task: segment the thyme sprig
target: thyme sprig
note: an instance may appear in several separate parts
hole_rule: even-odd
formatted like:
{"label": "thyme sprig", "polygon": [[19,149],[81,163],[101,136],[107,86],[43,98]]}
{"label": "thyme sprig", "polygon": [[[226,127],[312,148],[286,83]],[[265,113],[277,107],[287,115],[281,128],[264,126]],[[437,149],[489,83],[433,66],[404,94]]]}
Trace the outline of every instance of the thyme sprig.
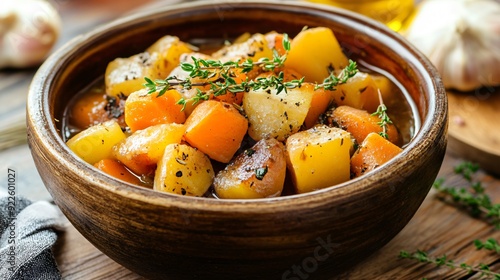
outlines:
{"label": "thyme sprig", "polygon": [[498,254],[500,254],[500,245],[496,239],[492,238],[489,238],[484,242],[480,240],[474,240],[474,244],[476,248],[476,249],[480,250],[482,249],[495,252]]}
{"label": "thyme sprig", "polygon": [[[208,60],[192,57],[192,63],[181,63],[181,69],[188,72],[188,78],[182,79],[174,76],[163,79],[159,79],[154,81],[146,77],[144,86],[148,89],[149,94],[158,92],[158,97],[162,95],[168,90],[174,88],[179,88],[189,90],[196,86],[209,86],[209,89],[203,91],[199,88],[196,88],[196,92],[194,96],[188,99],[181,98],[177,103],[185,107],[190,100],[193,105],[203,100],[208,100],[212,96],[219,96],[228,93],[235,94],[241,92],[247,92],[251,90],[264,90],[272,88],[276,89],[276,93],[287,92],[289,89],[300,88],[304,82],[305,77],[288,81],[284,81],[284,74],[281,70],[277,75],[270,75],[266,77],[260,77],[253,80],[247,79],[238,83],[235,79],[236,74],[234,69],[239,69],[242,73],[247,73],[258,67],[265,71],[274,71],[283,66],[291,46],[288,35],[284,33],[282,42],[285,52],[282,56],[273,48],[273,59],[262,58],[254,62],[251,58],[242,62],[238,61],[233,61],[223,62],[216,60]],[[356,62],[349,60],[349,64],[336,77],[333,73],[320,84],[316,84],[315,90],[322,88],[326,90],[333,90],[340,84],[346,83],[348,79],[354,76],[358,71]],[[197,78],[202,81],[193,83],[194,78]]]}
{"label": "thyme sprig", "polygon": [[324,79],[323,83],[315,85],[315,90],[322,88],[326,90],[335,90],[337,85],[346,83],[348,79],[349,79],[356,75],[358,71],[356,62],[349,60],[349,64],[344,68],[338,76],[336,76],[333,72],[325,79]]}
{"label": "thyme sprig", "polygon": [[455,174],[459,175],[468,184],[464,187],[458,187],[445,185],[445,180],[441,178],[434,182],[433,186],[438,192],[438,198],[461,207],[468,211],[471,216],[478,218],[482,218],[494,225],[497,229],[500,228],[500,204],[496,204],[492,203],[490,196],[485,193],[485,189],[480,181],[474,180],[473,175],[478,171],[479,166],[470,162],[465,162],[456,166],[454,169]]}
{"label": "thyme sprig", "polygon": [[387,113],[387,108],[383,101],[381,92],[378,89],[379,105],[376,111],[371,115],[378,116],[380,120],[377,124],[383,129],[380,133],[378,134],[386,139],[390,138],[389,137],[387,131],[388,129],[388,125],[393,123],[391,119],[389,117]]}
{"label": "thyme sprig", "polygon": [[416,251],[411,253],[404,250],[400,252],[399,257],[403,259],[408,259],[415,260],[422,263],[432,264],[438,267],[445,266],[452,269],[459,269],[463,270],[469,274],[475,273],[479,273],[481,277],[487,277],[485,278],[500,280],[500,274],[491,271],[488,265],[481,263],[479,265],[475,266],[465,263],[458,263],[454,260],[450,259],[445,255],[438,257],[434,257],[430,256],[425,252],[421,250]]}
{"label": "thyme sprig", "polygon": [[[482,217],[493,224],[498,230],[500,223],[500,204],[493,204],[490,197],[485,193],[485,189],[482,185],[481,181],[476,180],[476,173],[479,169],[479,165],[466,161],[455,166],[453,171],[457,175],[462,182],[466,181],[467,187],[457,187],[444,185],[445,180],[441,178],[435,181],[434,187],[438,192],[438,197],[444,200],[455,204],[468,210],[471,215],[475,217]],[[481,263],[479,265],[473,266],[466,263],[459,263],[449,258],[445,255],[438,257],[432,257],[422,250],[418,250],[412,253],[402,250],[399,255],[400,258],[416,260],[423,263],[433,264],[438,267],[445,266],[454,269],[461,269],[470,274],[478,273],[481,278],[500,280],[500,273],[493,272],[488,265]],[[473,243],[477,250],[482,250],[493,251],[497,254],[500,254],[500,245],[496,239],[489,237],[486,241],[474,240]]]}
{"label": "thyme sprig", "polygon": [[[183,62],[179,65],[183,71],[188,72],[188,77],[184,79],[180,79],[174,76],[163,79],[158,79],[154,81],[145,76],[146,83],[144,85],[148,90],[148,94],[158,92],[158,97],[162,95],[168,90],[174,87],[180,87],[188,90],[195,86],[204,86],[222,82],[222,80],[229,80],[228,83],[233,84],[234,69],[240,69],[242,73],[247,73],[251,71],[256,67],[260,67],[266,71],[273,71],[277,68],[282,67],[285,61],[291,45],[288,35],[284,32],[282,42],[286,54],[281,55],[273,48],[273,59],[266,58],[262,58],[254,62],[250,57],[243,62],[237,61],[233,61],[223,62],[219,60],[203,59],[192,56],[192,63]],[[207,81],[193,84],[191,80],[195,78],[199,78]],[[221,77],[214,82],[209,79]],[[194,101],[201,101],[199,97]]]}
{"label": "thyme sprig", "polygon": [[304,81],[304,78],[292,80],[293,81],[284,81],[284,72],[279,72],[278,76],[271,75],[267,77],[260,77],[254,80],[247,79],[239,83],[238,83],[231,77],[223,75],[223,78],[212,82],[208,82],[204,85],[210,85],[210,89],[204,92],[197,87],[195,96],[194,96],[189,99],[182,98],[176,103],[184,106],[184,108],[189,101],[194,105],[203,100],[209,100],[211,95],[218,96],[226,94],[228,92],[235,94],[241,92],[247,92],[251,90],[257,90],[261,89],[265,90],[269,88],[274,88],[277,90],[277,94],[281,93],[282,91],[287,92],[288,89],[299,88]]}

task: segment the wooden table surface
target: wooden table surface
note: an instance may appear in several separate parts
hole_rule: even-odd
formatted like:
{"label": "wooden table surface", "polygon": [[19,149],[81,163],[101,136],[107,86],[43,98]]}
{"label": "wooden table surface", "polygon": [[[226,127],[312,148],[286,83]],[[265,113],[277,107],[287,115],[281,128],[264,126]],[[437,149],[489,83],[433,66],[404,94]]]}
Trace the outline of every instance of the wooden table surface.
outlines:
{"label": "wooden table surface", "polygon": [[[491,237],[500,239],[500,232],[484,221],[472,218],[463,211],[436,199],[435,192],[431,191],[410,223],[387,245],[370,257],[337,278],[340,279],[421,279],[425,277],[429,279],[479,279],[478,275],[468,276],[460,270],[451,270],[444,267],[436,267],[398,258],[400,250],[412,251],[420,249],[437,256],[445,254],[456,261],[477,264],[481,262],[490,265],[492,270],[500,272],[500,255],[476,250],[472,243],[474,239],[484,240]],[[64,231],[60,232],[54,251],[59,268],[64,279],[142,279],[141,277],[121,266],[103,254],[87,241],[70,223],[66,222]],[[61,39],[56,48],[72,37],[88,30],[94,26],[108,21],[145,5],[169,4],[176,1],[155,1],[135,0],[118,2],[110,0],[98,1],[70,0],[72,1],[52,1],[63,17],[63,27]],[[23,129],[25,100],[29,84],[36,69],[27,70],[0,70],[0,127],[14,126],[14,129]],[[35,170],[28,146],[24,143],[0,151],[0,168],[5,171],[8,167],[16,170],[18,177],[18,194],[34,200],[52,200]],[[500,179],[481,171],[479,174],[488,194],[496,201],[500,201]],[[453,166],[465,160],[448,151],[438,177],[453,177]],[[6,172],[0,172],[1,187],[5,188]],[[0,137],[0,147],[5,139]]]}

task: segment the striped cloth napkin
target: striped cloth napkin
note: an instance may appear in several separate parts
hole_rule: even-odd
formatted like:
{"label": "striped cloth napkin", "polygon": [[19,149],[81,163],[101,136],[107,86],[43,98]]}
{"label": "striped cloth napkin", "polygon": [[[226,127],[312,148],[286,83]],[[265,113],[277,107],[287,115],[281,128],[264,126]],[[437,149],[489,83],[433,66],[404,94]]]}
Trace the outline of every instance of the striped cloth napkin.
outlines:
{"label": "striped cloth napkin", "polygon": [[50,280],[55,279],[62,279],[58,269],[52,252],[52,248],[57,239],[57,231],[61,231],[64,229],[62,215],[56,206],[46,201],[39,201],[34,203],[27,199],[10,195],[2,188],[0,191],[0,279],[10,280],[25,279],[29,280],[38,279]]}

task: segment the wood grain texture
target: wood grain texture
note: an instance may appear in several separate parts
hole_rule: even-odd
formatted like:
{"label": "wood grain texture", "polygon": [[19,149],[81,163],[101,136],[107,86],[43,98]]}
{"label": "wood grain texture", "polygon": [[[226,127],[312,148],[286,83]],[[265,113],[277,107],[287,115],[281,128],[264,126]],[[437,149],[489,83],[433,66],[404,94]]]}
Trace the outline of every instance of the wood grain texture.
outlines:
{"label": "wood grain texture", "polygon": [[64,231],[58,234],[58,240],[53,251],[60,271],[63,279],[67,280],[78,279],[125,279],[136,280],[144,278],[126,269],[115,262],[91,245],[68,221]]}
{"label": "wood grain texture", "polygon": [[[491,225],[481,220],[473,218],[466,212],[457,207],[443,202],[436,197],[435,192],[431,191],[415,216],[402,232],[386,246],[368,259],[342,275],[339,279],[420,279],[424,278],[433,279],[479,279],[478,275],[468,275],[460,270],[451,270],[445,267],[436,268],[435,266],[422,264],[414,261],[397,258],[401,250],[414,251],[420,249],[434,256],[441,256],[445,254],[456,261],[476,265],[483,263],[490,265],[493,271],[499,271],[500,255],[493,252],[477,251],[472,240],[479,239],[483,241],[489,238],[500,239],[500,232]],[[500,198],[500,180],[483,172],[479,173],[478,179],[482,181],[487,193],[492,197],[494,202],[498,202]],[[447,155],[438,177],[443,178],[454,178],[453,167],[462,162],[463,158]]]}
{"label": "wood grain texture", "polygon": [[[500,256],[494,253],[476,250],[472,243],[474,239],[485,240],[490,237],[500,239],[500,233],[484,221],[472,218],[465,212],[436,198],[434,190],[426,198],[422,205],[408,225],[388,244],[364,261],[330,279],[420,279],[424,278],[433,279],[479,279],[478,275],[467,276],[463,271],[436,267],[398,258],[399,252],[403,250],[413,251],[417,249],[423,250],[434,256],[440,256],[444,254],[455,260],[472,264],[485,263],[491,265],[492,271],[500,271]],[[66,231],[59,234],[59,240],[54,252],[61,272],[64,279],[102,279],[119,277],[120,279],[129,280],[145,279],[110,259],[97,249],[80,234],[69,222],[66,227]],[[481,172],[480,177],[483,182],[487,192],[496,201],[500,201],[500,179]],[[438,177],[446,177],[453,176],[453,167],[464,160],[452,155],[447,155],[444,161]],[[311,279],[316,279],[317,275],[313,271],[310,275]]]}
{"label": "wood grain texture", "polygon": [[466,93],[461,93],[452,91],[448,91],[450,116],[449,134],[450,142],[450,151],[465,158],[479,163],[485,169],[500,176],[500,126],[499,122],[500,118],[500,87],[495,88],[491,87],[485,87],[475,91]]}

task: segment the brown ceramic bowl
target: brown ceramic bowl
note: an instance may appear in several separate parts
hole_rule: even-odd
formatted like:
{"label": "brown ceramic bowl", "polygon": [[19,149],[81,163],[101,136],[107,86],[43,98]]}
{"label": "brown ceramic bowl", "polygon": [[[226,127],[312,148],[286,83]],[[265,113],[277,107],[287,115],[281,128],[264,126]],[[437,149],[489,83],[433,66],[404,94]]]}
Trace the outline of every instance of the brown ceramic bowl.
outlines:
{"label": "brown ceramic bowl", "polygon": [[[211,1],[166,7],[129,16],[74,39],[51,56],[38,71],[31,86],[28,100],[27,119],[29,141],[37,168],[55,201],[74,226],[96,247],[123,266],[146,277],[161,279],[284,279],[327,278],[368,256],[392,239],[410,220],[428,192],[438,172],[445,152],[447,123],[447,103],[445,93],[437,73],[426,58],[403,39],[383,26],[360,16],[337,9],[295,2],[269,3],[264,2],[218,3]],[[407,89],[417,107],[421,123],[416,134],[401,154],[375,171],[351,181],[307,194],[256,200],[222,200],[178,196],[130,185],[110,178],[76,157],[62,141],[59,121],[70,98],[81,89],[102,76],[109,61],[140,52],[164,34],[176,35],[185,40],[195,38],[233,38],[244,32],[267,32],[273,30],[294,35],[305,26],[325,26],[331,28],[351,58],[365,61],[390,73]]]}

